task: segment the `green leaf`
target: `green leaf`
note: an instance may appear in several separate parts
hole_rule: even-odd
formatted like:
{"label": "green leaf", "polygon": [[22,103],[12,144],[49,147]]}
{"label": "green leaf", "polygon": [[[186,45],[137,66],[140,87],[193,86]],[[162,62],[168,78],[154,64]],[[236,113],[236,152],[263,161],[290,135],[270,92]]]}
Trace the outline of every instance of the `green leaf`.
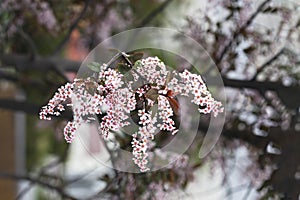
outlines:
{"label": "green leaf", "polygon": [[96,72],[100,72],[100,69],[101,65],[100,64],[96,62],[92,62],[92,63],[87,64],[87,67],[93,71]]}
{"label": "green leaf", "polygon": [[142,67],[142,62],[139,60],[137,60],[134,65],[133,67],[135,68]]}
{"label": "green leaf", "polygon": [[117,65],[117,69],[121,74],[125,74],[131,70],[130,66],[126,65],[128,64],[122,63],[118,63]]}
{"label": "green leaf", "polygon": [[131,73],[130,70],[131,72],[131,67],[124,63],[118,63],[117,66],[117,71],[124,75],[124,77],[128,80],[134,80],[134,78]]}
{"label": "green leaf", "polygon": [[149,90],[148,91],[145,95],[145,96],[153,101],[156,101],[158,97],[159,96],[158,91],[157,89],[152,88]]}

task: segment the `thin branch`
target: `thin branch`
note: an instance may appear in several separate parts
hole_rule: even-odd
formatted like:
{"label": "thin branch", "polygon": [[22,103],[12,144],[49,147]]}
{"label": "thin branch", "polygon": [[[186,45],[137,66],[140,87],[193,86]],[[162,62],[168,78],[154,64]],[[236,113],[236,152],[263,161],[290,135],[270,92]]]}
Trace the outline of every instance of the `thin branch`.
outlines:
{"label": "thin branch", "polygon": [[80,21],[83,17],[85,13],[86,12],[90,2],[90,0],[85,0],[85,3],[83,8],[79,15],[71,25],[68,31],[66,36],[64,38],[59,44],[57,48],[54,52],[53,55],[56,55],[60,53],[63,48],[67,43],[68,42],[72,32],[76,29]]}
{"label": "thin branch", "polygon": [[38,178],[34,178],[30,176],[22,175],[12,174],[0,172],[0,177],[4,179],[8,179],[18,181],[28,181],[35,184],[39,184],[39,185],[54,191],[60,195],[60,196],[64,198],[69,199],[70,199],[74,200],[78,198],[76,198],[70,195],[63,190],[61,186],[52,185],[45,181],[42,181],[42,180]]}
{"label": "thin branch", "polygon": [[25,194],[26,196],[26,192],[27,193],[32,189],[35,184],[31,182],[32,183],[28,183],[30,184],[20,192],[17,194],[16,199],[17,200],[21,200],[22,199]]}
{"label": "thin branch", "polygon": [[[66,149],[64,151],[61,157],[58,159],[52,162],[51,162],[46,165],[42,167],[41,168],[37,174],[38,177],[39,175],[39,177],[43,175],[45,175],[45,171],[52,168],[57,166],[59,164],[63,162],[66,158],[68,154],[69,146],[69,144]],[[28,186],[21,191],[17,196],[16,199],[22,199],[22,197],[37,183],[31,182]]]}
{"label": "thin branch", "polygon": [[[220,187],[218,186],[213,188],[212,188],[202,191],[194,193],[191,194],[202,196],[209,196],[209,193],[214,193],[220,191]],[[233,190],[242,189],[249,185],[250,184],[243,184],[235,186],[234,186],[231,188],[229,189]]]}
{"label": "thin branch", "polygon": [[[26,101],[19,101],[11,99],[0,99],[0,107],[1,109],[5,109],[13,111],[20,111],[30,114],[38,116],[41,107],[42,106],[31,103],[30,103]],[[58,117],[69,120],[72,119],[72,112],[70,111],[64,111],[61,116]],[[54,115],[53,117],[55,117]]]}
{"label": "thin branch", "polygon": [[248,88],[253,89],[264,92],[270,90],[277,92],[282,92],[284,89],[285,93],[287,93],[293,96],[293,94],[299,94],[300,92],[300,87],[298,86],[285,86],[280,82],[273,82],[267,81],[261,82],[257,81],[237,80],[225,78],[223,78],[224,85],[228,87],[238,88],[242,89],[243,88]]}
{"label": "thin branch", "polygon": [[164,11],[171,2],[175,0],[167,0],[162,3],[155,9],[151,12],[142,20],[141,21],[138,25],[134,26],[137,28],[139,28],[143,27],[149,23],[159,14]]}
{"label": "thin branch", "polygon": [[251,192],[251,191],[253,188],[252,184],[250,183],[246,192],[243,198],[241,199],[246,200],[247,200]]}
{"label": "thin branch", "polygon": [[[227,199],[230,195],[231,196],[235,193],[245,189],[247,186],[248,190],[251,185],[251,183],[249,184],[245,184],[238,186],[230,188],[229,189],[230,192],[227,194],[226,195]],[[243,200],[245,199],[243,198],[242,198]]]}
{"label": "thin branch", "polygon": [[[217,66],[219,65],[228,51],[231,47],[234,42],[243,31],[244,30],[250,25],[260,12],[264,9],[265,5],[271,1],[272,0],[265,0],[257,9],[246,22],[243,26],[241,26],[233,35],[233,36],[226,46],[224,48],[220,54],[220,55],[215,61]],[[209,73],[208,71],[207,73]]]}
{"label": "thin branch", "polygon": [[96,171],[97,168],[93,168],[95,169],[90,170],[86,173],[79,175],[76,177],[72,179],[67,181],[66,185],[70,185],[75,183],[83,179],[89,175]]}
{"label": "thin branch", "polygon": [[[134,28],[140,28],[145,26],[149,23],[158,15],[166,9],[169,4],[175,0],[167,0],[162,3],[156,8],[151,11],[147,16],[142,19],[140,23],[133,27]],[[137,35],[140,31],[140,29],[137,29],[136,33],[131,35],[131,36],[127,41],[127,43],[125,47],[129,47],[133,43],[137,36]]]}
{"label": "thin branch", "polygon": [[5,55],[0,55],[0,57],[1,63],[3,67],[10,66],[12,66],[21,71],[32,70],[37,70],[43,72],[47,72],[56,68],[55,66],[59,67],[59,68],[65,72],[66,71],[76,72],[78,71],[81,64],[80,62],[73,61],[66,59],[51,57],[38,57],[34,60],[31,60],[29,56],[16,54],[3,54]]}
{"label": "thin branch", "polygon": [[285,48],[282,48],[282,49],[267,61],[261,66],[258,69],[256,73],[252,79],[250,80],[252,81],[256,80],[257,77],[264,69],[265,68],[271,64],[284,53]]}
{"label": "thin branch", "polygon": [[[105,7],[105,8],[100,14],[99,16],[98,13],[94,13],[98,11],[94,11],[93,15],[98,15],[97,18],[98,19],[104,19],[107,15],[111,8],[112,7],[117,3],[119,2],[113,1],[109,2],[103,2],[105,3],[101,6]],[[94,43],[97,42],[96,38],[97,32],[97,28],[94,28],[92,32],[89,44],[89,49],[93,49],[97,44]],[[94,23],[98,23],[96,22],[91,22]],[[100,26],[102,25],[100,24],[99,24]]]}
{"label": "thin branch", "polygon": [[26,33],[24,32],[22,28],[19,28],[18,31],[23,38],[25,39],[29,46],[31,51],[30,59],[33,60],[35,59],[38,54],[38,52],[35,44],[31,37]]}

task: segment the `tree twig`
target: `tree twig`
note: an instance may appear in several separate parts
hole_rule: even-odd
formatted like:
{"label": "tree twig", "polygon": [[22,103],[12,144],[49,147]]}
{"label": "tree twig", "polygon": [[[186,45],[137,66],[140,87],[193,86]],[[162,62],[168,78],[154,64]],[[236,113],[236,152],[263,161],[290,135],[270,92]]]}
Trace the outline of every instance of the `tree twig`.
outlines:
{"label": "tree twig", "polygon": [[[42,167],[41,168],[37,174],[38,177],[43,176],[41,175],[45,175],[45,171],[52,168],[57,166],[59,164],[65,160],[68,154],[69,146],[67,146],[67,147],[64,151],[61,157],[58,159],[54,161],[49,163],[46,165]],[[31,182],[28,186],[21,191],[17,196],[16,199],[21,199],[33,186],[37,183]]]}
{"label": "tree twig", "polygon": [[56,67],[53,66],[59,66],[59,68],[65,72],[67,71],[76,72],[78,71],[81,64],[80,62],[72,61],[71,60],[54,57],[38,57],[34,60],[30,60],[30,57],[26,55],[14,54],[5,54],[0,56],[1,63],[3,67],[4,68],[8,66],[12,66],[21,71],[32,70],[37,70],[43,72],[49,72],[47,71],[52,70]]}
{"label": "tree twig", "polygon": [[248,186],[247,190],[245,194],[242,199],[245,200],[247,200],[249,196],[251,191],[253,188],[252,184],[250,183]]}
{"label": "tree twig", "polygon": [[283,47],[282,49],[267,61],[261,66],[258,69],[255,75],[252,77],[251,81],[252,81],[256,80],[257,77],[264,69],[265,68],[271,64],[278,58],[283,54],[285,49]]}
{"label": "tree twig", "polygon": [[[0,99],[0,107],[1,109],[5,109],[13,111],[20,111],[30,114],[38,116],[41,107],[42,106],[31,103],[30,103],[26,101],[19,101],[11,99]],[[64,111],[61,116],[58,117],[65,119],[70,120],[72,119],[72,112],[70,111]],[[53,117],[55,117],[54,115]]]}
{"label": "tree twig", "polygon": [[19,28],[18,31],[23,38],[25,39],[29,46],[31,51],[30,60],[34,60],[38,54],[38,52],[35,44],[31,37],[26,33],[24,32],[22,28]]}
{"label": "tree twig", "polygon": [[28,181],[35,184],[39,184],[39,185],[54,191],[60,195],[60,196],[64,198],[73,200],[78,199],[74,197],[65,192],[61,187],[56,185],[52,185],[45,181],[42,181],[42,180],[38,178],[34,178],[30,176],[24,175],[11,174],[7,173],[0,172],[0,177],[4,179],[16,180],[17,181]]}
{"label": "tree twig", "polygon": [[253,21],[261,11],[262,11],[266,4],[270,2],[272,0],[265,0],[257,9],[246,22],[244,25],[243,25],[234,33],[232,38],[225,47],[222,51],[219,57],[215,61],[218,66],[223,59],[225,55],[232,45],[235,40],[237,39],[241,32],[247,28]]}
{"label": "tree twig", "polygon": [[32,183],[28,183],[30,184],[19,193],[17,194],[16,199],[17,200],[19,200],[23,198],[23,196],[31,190],[35,184],[31,182]]}
{"label": "tree twig", "polygon": [[164,11],[167,7],[173,0],[167,0],[162,3],[155,9],[151,12],[144,18],[143,18],[139,24],[135,26],[135,28],[139,28],[143,27],[149,23],[159,14]]}
{"label": "tree twig", "polygon": [[78,17],[77,17],[71,25],[66,35],[63,39],[59,44],[53,54],[54,55],[56,55],[60,53],[63,48],[69,40],[70,37],[72,32],[76,29],[80,21],[83,17],[85,13],[86,12],[90,2],[90,0],[85,0],[84,6]]}

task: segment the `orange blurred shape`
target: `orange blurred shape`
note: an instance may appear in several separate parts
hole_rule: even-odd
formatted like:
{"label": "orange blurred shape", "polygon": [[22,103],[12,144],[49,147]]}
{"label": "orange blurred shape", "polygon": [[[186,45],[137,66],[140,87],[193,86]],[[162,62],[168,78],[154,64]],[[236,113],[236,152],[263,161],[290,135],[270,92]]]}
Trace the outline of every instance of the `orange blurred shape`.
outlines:
{"label": "orange blurred shape", "polygon": [[80,32],[76,29],[72,31],[69,41],[67,45],[65,53],[66,57],[67,58],[74,61],[81,61],[87,56],[88,52],[87,50],[80,41],[80,36],[81,36]]}
{"label": "orange blurred shape", "polygon": [[[66,47],[65,54],[66,58],[67,58],[74,61],[81,61],[88,55],[88,51],[81,42],[80,39],[81,35],[80,32],[76,29],[72,31],[71,35]],[[66,75],[70,81],[76,78],[76,73],[72,72],[67,72]]]}

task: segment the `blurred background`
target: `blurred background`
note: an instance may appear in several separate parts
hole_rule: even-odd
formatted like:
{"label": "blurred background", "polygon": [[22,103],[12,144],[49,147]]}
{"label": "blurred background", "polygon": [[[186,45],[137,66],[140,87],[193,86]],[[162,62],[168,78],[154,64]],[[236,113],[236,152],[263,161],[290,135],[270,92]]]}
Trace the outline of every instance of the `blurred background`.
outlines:
{"label": "blurred background", "polygon": [[[300,47],[300,2],[296,0],[172,0],[49,0],[0,0],[0,199],[203,199],[296,199],[300,200]],[[41,107],[46,104],[58,87],[74,79],[82,61],[93,48],[103,40],[122,31],[147,26],[172,28],[191,37],[203,46],[217,66],[224,82],[226,94],[226,122],[219,141],[210,154],[204,159],[198,159],[199,144],[205,135],[205,119],[200,125],[196,140],[176,166],[148,174],[130,174],[116,171],[101,165],[89,156],[80,142],[76,141],[69,146],[64,140],[62,131],[68,119],[67,115],[49,122],[39,120],[38,113]],[[89,151],[105,154],[105,147],[96,145],[91,141]],[[214,73],[208,68],[203,71],[203,75],[214,77]],[[189,48],[183,40],[181,48]],[[160,52],[152,52],[159,57]],[[85,131],[90,127],[82,127]],[[187,160],[187,164],[179,165]]]}

